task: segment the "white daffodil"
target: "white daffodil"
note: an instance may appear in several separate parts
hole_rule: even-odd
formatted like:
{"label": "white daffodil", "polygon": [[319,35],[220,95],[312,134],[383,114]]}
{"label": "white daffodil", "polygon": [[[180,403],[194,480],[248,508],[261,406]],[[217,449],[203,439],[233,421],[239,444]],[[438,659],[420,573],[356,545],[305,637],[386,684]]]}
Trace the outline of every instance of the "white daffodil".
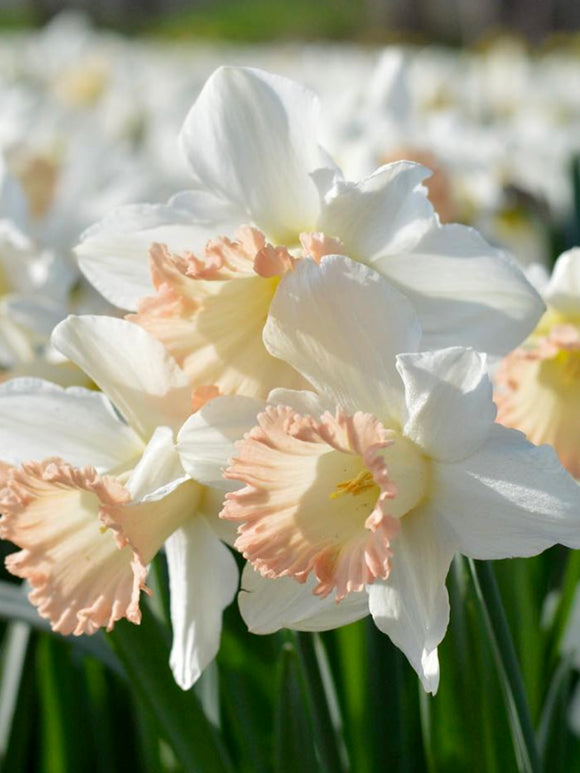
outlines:
{"label": "white daffodil", "polygon": [[424,167],[407,161],[386,165],[359,183],[347,182],[317,142],[318,104],[313,93],[291,81],[253,68],[220,68],[210,77],[186,119],[180,140],[194,179],[195,190],[179,194],[165,206],[135,206],[121,209],[87,231],[77,251],[82,270],[97,289],[118,306],[139,312],[131,318],[159,338],[187,371],[194,385],[215,384],[222,391],[264,396],[272,386],[296,387],[296,376],[273,362],[261,343],[261,330],[278,284],[299,259],[308,256],[318,260],[326,254],[343,254],[374,268],[409,298],[423,326],[423,349],[455,344],[472,345],[486,352],[505,353],[527,335],[541,314],[542,302],[512,260],[491,247],[475,230],[459,225],[441,225],[421,183],[430,174]]}
{"label": "white daffodil", "polygon": [[0,372],[21,364],[31,365],[37,358],[38,351],[46,344],[51,330],[66,314],[66,301],[71,278],[51,251],[39,250],[24,230],[27,224],[25,199],[19,184],[7,171],[0,154]]}
{"label": "white daffodil", "polygon": [[139,598],[146,585],[147,565],[165,544],[170,578],[173,641],[171,664],[177,683],[188,689],[218,651],[222,611],[233,599],[239,580],[234,558],[213,532],[210,519],[217,517],[222,495],[213,503],[212,492],[185,475],[173,439],[191,409],[191,388],[186,377],[159,342],[138,327],[123,320],[104,317],[70,317],[57,327],[53,335],[54,345],[81,368],[103,391],[105,395],[79,388],[65,389],[37,379],[17,379],[0,386],[2,488],[0,492],[1,534],[22,549],[7,559],[8,570],[28,580],[32,588],[30,599],[55,630],[65,634],[89,634],[104,626],[109,630],[123,616],[135,623],[140,621]]}
{"label": "white daffodil", "polygon": [[[334,627],[371,613],[377,626],[405,653],[428,691],[436,692],[439,675],[437,648],[447,628],[449,609],[445,580],[452,557],[457,551],[476,559],[534,555],[556,542],[580,547],[580,489],[561,467],[550,447],[534,448],[522,434],[494,423],[495,411],[484,355],[459,347],[419,353],[421,330],[409,301],[373,270],[340,256],[328,256],[319,264],[302,260],[280,288],[272,304],[263,338],[270,353],[287,361],[313,385],[316,391],[275,390],[252,428],[244,436],[224,477],[246,487],[228,493],[221,517],[238,525],[237,547],[249,561],[239,598],[242,614],[251,631],[264,634],[284,626],[307,630]],[[199,439],[212,433],[208,412],[227,415],[230,397],[217,398],[182,427],[178,443],[185,469],[200,480],[214,481],[218,466],[220,438],[229,449],[228,421],[224,419],[213,431],[213,465],[199,455]]]}
{"label": "white daffodil", "polygon": [[558,258],[551,277],[542,292],[548,308],[532,335],[517,349],[505,358],[497,372],[495,400],[498,406],[498,421],[507,426],[522,430],[534,444],[549,443],[554,447],[564,467],[576,478],[580,478],[580,248],[575,248],[564,253]]}

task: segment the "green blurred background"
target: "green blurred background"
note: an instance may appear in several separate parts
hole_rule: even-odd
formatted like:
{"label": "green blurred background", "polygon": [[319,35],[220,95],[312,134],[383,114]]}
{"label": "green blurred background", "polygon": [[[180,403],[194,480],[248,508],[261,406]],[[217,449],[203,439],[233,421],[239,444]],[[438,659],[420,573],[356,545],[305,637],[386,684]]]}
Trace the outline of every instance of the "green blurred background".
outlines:
{"label": "green blurred background", "polygon": [[197,37],[249,42],[306,39],[330,39],[374,43],[405,39],[420,42],[431,41],[456,45],[469,44],[502,31],[521,35],[533,44],[541,43],[560,32],[577,32],[580,28],[580,3],[565,0],[449,0],[298,0],[160,0],[0,0],[0,24],[7,26],[41,26],[61,10],[74,8],[86,12],[98,24],[125,32],[168,35],[172,37]]}

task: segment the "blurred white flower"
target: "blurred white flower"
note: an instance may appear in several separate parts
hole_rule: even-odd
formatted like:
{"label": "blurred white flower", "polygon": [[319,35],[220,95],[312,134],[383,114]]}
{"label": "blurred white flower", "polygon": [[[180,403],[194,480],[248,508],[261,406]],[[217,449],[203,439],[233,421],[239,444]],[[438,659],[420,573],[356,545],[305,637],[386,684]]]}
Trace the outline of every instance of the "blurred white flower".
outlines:
{"label": "blurred white flower", "polygon": [[535,444],[549,443],[554,447],[564,467],[576,478],[580,478],[580,248],[575,248],[562,254],[557,260],[552,275],[542,292],[548,308],[532,335],[522,345],[504,359],[496,374],[496,388],[495,399],[498,406],[498,421],[507,426],[519,429]]}

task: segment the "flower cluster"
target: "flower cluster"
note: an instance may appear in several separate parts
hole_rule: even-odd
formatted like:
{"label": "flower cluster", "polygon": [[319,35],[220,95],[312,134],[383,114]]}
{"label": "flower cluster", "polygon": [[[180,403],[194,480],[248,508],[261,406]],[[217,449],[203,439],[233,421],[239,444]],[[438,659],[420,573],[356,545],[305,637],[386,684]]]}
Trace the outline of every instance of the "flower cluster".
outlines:
{"label": "flower cluster", "polygon": [[[390,162],[356,183],[347,179],[318,141],[321,119],[315,94],[291,80],[253,68],[220,68],[209,78],[184,122],[180,140],[192,177],[192,187],[164,204],[132,205],[116,210],[87,231],[76,250],[80,268],[89,282],[126,317],[70,316],[55,328],[50,344],[100,389],[65,388],[37,379],[15,379],[0,386],[1,534],[21,548],[8,559],[9,569],[32,585],[30,599],[58,632],[88,635],[125,617],[138,624],[148,565],[163,545],[169,566],[173,636],[171,663],[178,684],[189,688],[218,651],[222,612],[238,592],[238,570],[230,546],[246,559],[238,601],[249,630],[263,634],[285,627],[308,631],[332,628],[368,616],[405,653],[429,693],[438,690],[438,648],[448,624],[449,603],[444,581],[455,553],[484,559],[534,555],[556,543],[580,548],[580,489],[549,446],[534,446],[522,433],[498,424],[485,355],[505,356],[541,326],[530,355],[510,354],[503,371],[499,413],[504,420],[517,413],[512,362],[552,363],[572,370],[579,337],[566,321],[545,322],[543,300],[513,260],[467,226],[440,223],[423,184],[430,171],[411,161]],[[547,299],[559,315],[569,311],[566,294],[553,285]]]}

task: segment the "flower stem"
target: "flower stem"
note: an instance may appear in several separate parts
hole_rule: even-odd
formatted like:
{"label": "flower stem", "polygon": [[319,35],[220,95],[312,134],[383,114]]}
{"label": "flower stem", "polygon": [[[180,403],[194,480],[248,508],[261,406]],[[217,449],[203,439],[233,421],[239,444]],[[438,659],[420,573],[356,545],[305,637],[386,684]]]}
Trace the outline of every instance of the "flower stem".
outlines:
{"label": "flower stem", "polygon": [[342,740],[337,735],[332,718],[325,688],[315,649],[313,635],[305,632],[294,632],[295,644],[304,676],[307,697],[311,712],[314,727],[316,747],[318,752],[321,769],[325,773],[343,773],[346,769],[340,750]]}
{"label": "flower stem", "polygon": [[535,734],[531,719],[527,697],[515,649],[496,580],[490,562],[469,560],[469,565],[476,592],[484,613],[485,620],[504,692],[513,733],[519,753],[522,770],[528,773],[540,773],[541,766]]}

